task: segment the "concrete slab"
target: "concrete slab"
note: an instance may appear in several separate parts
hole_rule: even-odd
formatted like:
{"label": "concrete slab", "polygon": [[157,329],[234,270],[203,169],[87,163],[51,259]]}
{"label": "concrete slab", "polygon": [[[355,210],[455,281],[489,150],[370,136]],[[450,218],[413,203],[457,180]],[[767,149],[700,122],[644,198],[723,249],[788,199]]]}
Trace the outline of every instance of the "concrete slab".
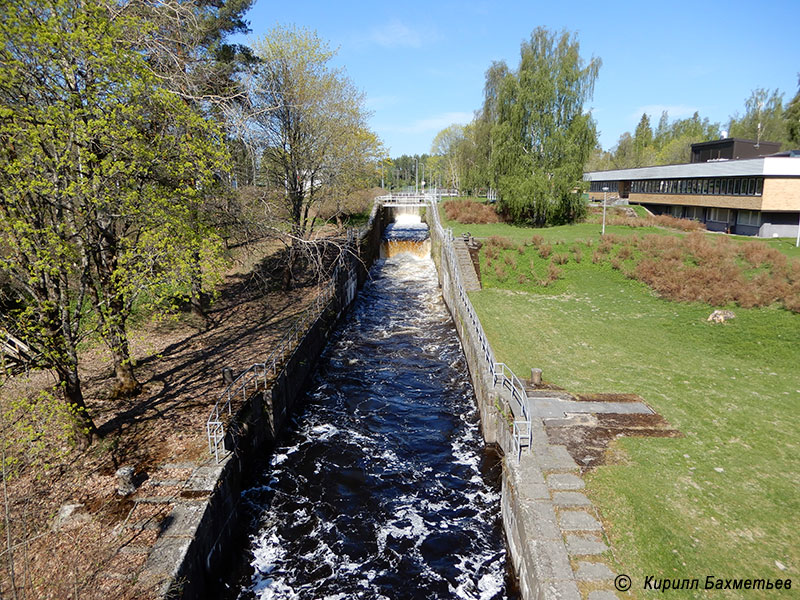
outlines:
{"label": "concrete slab", "polygon": [[618,600],[618,596],[614,592],[610,590],[595,590],[590,592],[588,596],[588,600]]}
{"label": "concrete slab", "polygon": [[550,500],[550,491],[546,484],[542,483],[540,484],[535,484],[524,481],[518,482],[518,492],[521,500],[538,500],[545,499]]}
{"label": "concrete slab", "polygon": [[576,511],[560,511],[558,520],[559,525],[563,531],[602,531],[602,524],[592,515],[585,511],[580,510]]}
{"label": "concrete slab", "polygon": [[198,527],[206,508],[206,504],[190,504],[182,503],[176,505],[170,513],[162,522],[162,537],[189,538],[194,537]]}
{"label": "concrete slab", "polygon": [[561,507],[573,507],[592,506],[591,502],[583,493],[574,491],[557,491],[553,493],[552,499],[554,504]]}
{"label": "concrete slab", "polygon": [[578,466],[569,454],[564,446],[548,446],[545,451],[535,454],[537,462],[542,470],[547,471],[570,471],[577,470]]}
{"label": "concrete slab", "polygon": [[571,580],[550,580],[545,582],[546,593],[545,597],[549,600],[581,600],[581,595],[579,590],[575,581]]}
{"label": "concrete slab", "polygon": [[579,561],[576,576],[577,579],[583,581],[598,581],[613,580],[615,575],[605,563],[599,562],[595,562]]}
{"label": "concrete slab", "polygon": [[525,529],[529,539],[546,540],[555,540],[562,541],[562,532],[558,525],[556,514],[552,503],[548,501],[532,501],[523,503],[522,508]]}
{"label": "concrete slab", "polygon": [[609,549],[606,545],[599,537],[588,535],[576,535],[566,535],[566,544],[568,553],[573,556],[588,555],[594,555],[601,554]]}
{"label": "concrete slab", "polygon": [[594,414],[653,414],[652,410],[645,404],[641,402],[584,402],[555,397],[533,397],[529,396],[529,404],[533,416],[548,419],[562,419],[571,414],[589,413]]}
{"label": "concrete slab", "polygon": [[547,476],[546,483],[551,490],[563,491],[584,489],[585,484],[581,477],[578,476],[571,473],[554,473]]}
{"label": "concrete slab", "polygon": [[564,542],[560,539],[554,540],[529,540],[528,546],[529,557],[533,559],[535,570],[537,580],[542,581],[547,580],[570,579],[574,577],[572,571],[568,554]]}
{"label": "concrete slab", "polygon": [[187,550],[192,540],[186,538],[160,537],[156,542],[146,562],[144,570],[148,578],[154,578],[159,579],[162,577],[170,578],[175,576],[182,563]]}
{"label": "concrete slab", "polygon": [[189,479],[186,486],[186,491],[213,491],[223,467],[215,465],[211,466],[198,467]]}

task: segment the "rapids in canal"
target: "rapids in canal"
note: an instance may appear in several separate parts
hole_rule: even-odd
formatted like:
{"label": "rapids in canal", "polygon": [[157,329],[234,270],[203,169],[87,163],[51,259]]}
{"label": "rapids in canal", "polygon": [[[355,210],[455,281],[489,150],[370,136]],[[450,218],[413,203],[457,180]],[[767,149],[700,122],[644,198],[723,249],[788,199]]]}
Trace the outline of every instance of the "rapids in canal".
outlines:
{"label": "rapids in canal", "polygon": [[440,296],[435,268],[430,258],[389,252],[375,266],[353,309],[334,333],[300,409],[278,441],[261,474],[243,495],[251,522],[238,580],[229,583],[230,599],[434,599],[457,598],[487,600],[517,597],[508,568],[500,515],[499,460],[493,452],[485,449],[479,433],[479,417],[465,362],[452,321]]}

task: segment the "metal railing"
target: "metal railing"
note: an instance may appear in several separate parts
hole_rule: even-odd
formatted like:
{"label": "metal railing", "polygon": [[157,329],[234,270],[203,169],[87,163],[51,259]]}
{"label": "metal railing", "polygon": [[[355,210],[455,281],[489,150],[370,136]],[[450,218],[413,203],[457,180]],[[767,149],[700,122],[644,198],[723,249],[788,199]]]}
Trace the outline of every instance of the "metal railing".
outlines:
{"label": "metal railing", "polygon": [[258,391],[261,383],[265,391],[271,379],[275,377],[286,360],[294,351],[311,326],[325,310],[335,294],[337,282],[343,269],[347,270],[350,277],[350,266],[340,257],[339,262],[326,283],[312,303],[293,324],[278,343],[276,348],[263,362],[255,363],[241,373],[229,384],[216,401],[206,422],[206,431],[210,454],[214,454],[217,464],[220,459],[220,444],[225,440],[225,421],[231,419],[233,414],[233,403],[240,398],[242,405],[251,394]]}
{"label": "metal railing", "polygon": [[443,259],[447,264],[447,272],[451,274],[452,282],[463,311],[469,320],[474,330],[485,361],[493,376],[493,387],[499,385],[509,391],[522,419],[515,417],[512,426],[512,433],[520,457],[523,446],[532,447],[532,437],[531,418],[525,388],[521,381],[505,363],[495,361],[494,354],[483,329],[482,325],[462,284],[454,247],[452,230],[443,228],[440,222],[435,198],[429,197],[433,228],[442,241]]}

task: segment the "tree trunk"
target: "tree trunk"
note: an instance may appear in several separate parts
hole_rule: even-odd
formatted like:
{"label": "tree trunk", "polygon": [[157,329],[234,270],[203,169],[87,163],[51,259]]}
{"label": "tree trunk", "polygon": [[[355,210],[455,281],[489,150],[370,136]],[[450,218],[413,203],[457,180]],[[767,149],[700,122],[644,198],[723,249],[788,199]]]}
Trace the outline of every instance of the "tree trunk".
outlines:
{"label": "tree trunk", "polygon": [[60,384],[63,390],[65,402],[69,410],[73,434],[79,448],[84,449],[89,447],[98,435],[98,431],[86,408],[82,392],[81,384],[76,368],[69,371],[59,373]]}
{"label": "tree trunk", "polygon": [[115,397],[123,397],[132,396],[141,392],[141,385],[135,376],[127,337],[124,333],[124,328],[113,326],[117,331],[110,331],[109,337],[116,381],[116,386],[112,394]]}
{"label": "tree trunk", "polygon": [[207,321],[207,316],[204,305],[204,297],[202,283],[202,275],[200,261],[200,253],[198,249],[192,251],[191,280],[191,290],[190,294],[191,312],[205,321]]}
{"label": "tree trunk", "polygon": [[284,268],[283,277],[283,289],[287,291],[291,289],[294,282],[294,276],[293,272],[296,250],[294,244],[294,240],[289,246],[287,258]]}

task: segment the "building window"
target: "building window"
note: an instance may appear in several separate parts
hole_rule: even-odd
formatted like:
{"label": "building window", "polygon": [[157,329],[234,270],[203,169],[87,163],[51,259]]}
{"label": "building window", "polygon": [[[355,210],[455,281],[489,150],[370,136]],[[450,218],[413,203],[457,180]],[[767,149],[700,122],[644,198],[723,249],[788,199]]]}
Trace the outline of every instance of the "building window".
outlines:
{"label": "building window", "polygon": [[740,210],[737,213],[737,225],[760,226],[760,214],[758,211]]}
{"label": "building window", "polygon": [[748,195],[755,195],[755,179],[750,178],[748,184]]}
{"label": "building window", "polygon": [[763,178],[757,178],[756,181],[756,195],[762,195],[763,187]]}
{"label": "building window", "polygon": [[706,195],[709,193],[709,180],[705,179],[703,180],[702,181],[702,189],[701,194]]}
{"label": "building window", "polygon": [[681,206],[672,206],[671,209],[671,216],[678,218],[681,218],[683,215],[683,207]]}
{"label": "building window", "polygon": [[717,208],[710,208],[709,211],[709,221],[713,221],[718,222],[727,223],[729,219],[729,209]]}
{"label": "building window", "polygon": [[703,207],[685,207],[684,214],[684,218],[686,218],[698,221],[703,221]]}

